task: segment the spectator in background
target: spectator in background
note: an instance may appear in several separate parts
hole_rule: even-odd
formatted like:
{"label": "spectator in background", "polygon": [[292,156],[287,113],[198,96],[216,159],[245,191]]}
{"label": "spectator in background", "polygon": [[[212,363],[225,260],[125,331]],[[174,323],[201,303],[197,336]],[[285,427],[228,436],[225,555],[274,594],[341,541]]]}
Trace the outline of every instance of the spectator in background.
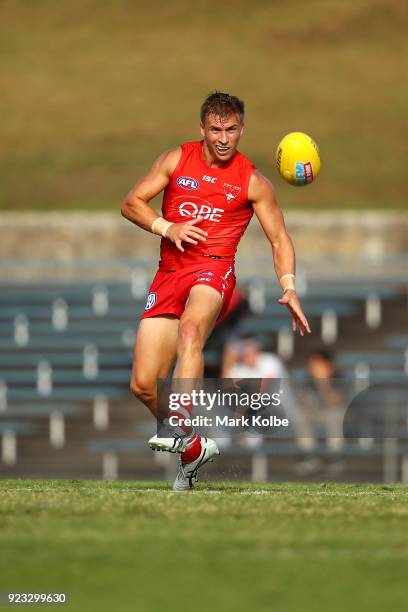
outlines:
{"label": "spectator in background", "polygon": [[250,338],[241,340],[235,340],[227,344],[224,350],[222,370],[221,374],[222,378],[284,378],[288,377],[288,373],[281,359],[275,354],[268,352],[262,352],[260,344],[255,339]]}
{"label": "spectator in background", "polygon": [[337,415],[340,408],[342,417],[343,409],[344,399],[336,380],[340,375],[336,368],[334,358],[331,352],[326,349],[321,349],[312,352],[309,357],[308,364],[308,372],[310,377],[308,387],[312,397],[313,404],[318,406],[326,417],[327,425],[326,430],[329,437],[335,434],[340,435],[341,430],[336,425],[336,418],[331,418],[332,415]]}
{"label": "spectator in background", "polygon": [[[234,379],[240,381],[254,393],[274,393],[283,391],[281,408],[282,412],[276,406],[273,412],[278,416],[287,416],[291,422],[296,422],[296,414],[295,399],[288,380],[288,371],[280,358],[272,352],[265,352],[261,350],[261,344],[253,338],[231,340],[225,347],[224,351],[221,377]],[[261,445],[262,437],[256,435],[245,438],[246,444],[250,446]],[[255,386],[248,384],[249,379],[259,379]],[[267,416],[269,412],[265,407],[263,416]],[[261,410],[256,414],[263,414]]]}
{"label": "spectator in background", "polygon": [[[327,448],[333,452],[333,460],[329,463],[328,470],[331,475],[335,475],[343,470],[343,465],[336,455],[336,451],[341,451],[344,445],[344,440],[342,434],[342,427],[345,405],[345,399],[338,382],[339,376],[332,353],[326,349],[319,349],[312,352],[309,356],[307,368],[309,376],[299,395],[299,402],[301,410],[300,427],[303,434],[299,441],[300,446],[305,450],[313,449],[319,440],[324,440]],[[309,473],[319,470],[322,466],[322,462],[315,456],[310,459],[300,462],[297,467],[298,473]]]}

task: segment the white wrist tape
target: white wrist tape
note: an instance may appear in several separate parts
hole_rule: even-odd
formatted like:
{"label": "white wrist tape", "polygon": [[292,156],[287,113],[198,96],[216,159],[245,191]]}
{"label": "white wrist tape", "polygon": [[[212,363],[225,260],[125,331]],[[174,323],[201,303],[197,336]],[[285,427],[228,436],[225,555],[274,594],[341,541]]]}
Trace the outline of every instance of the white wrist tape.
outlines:
{"label": "white wrist tape", "polygon": [[284,278],[288,277],[292,277],[295,278],[295,274],[293,273],[288,273],[283,275],[279,278],[279,282],[281,282]]}
{"label": "white wrist tape", "polygon": [[289,285],[284,288],[283,293],[284,293],[288,290],[292,290],[296,291],[296,287],[293,285]]}
{"label": "white wrist tape", "polygon": [[290,288],[291,289],[296,290],[295,288],[295,284],[296,278],[294,273],[289,273],[282,275],[279,279],[279,281],[282,289],[285,291]]}
{"label": "white wrist tape", "polygon": [[153,222],[151,226],[151,229],[152,233],[166,237],[167,232],[170,227],[173,223],[168,221],[162,217],[158,216]]}

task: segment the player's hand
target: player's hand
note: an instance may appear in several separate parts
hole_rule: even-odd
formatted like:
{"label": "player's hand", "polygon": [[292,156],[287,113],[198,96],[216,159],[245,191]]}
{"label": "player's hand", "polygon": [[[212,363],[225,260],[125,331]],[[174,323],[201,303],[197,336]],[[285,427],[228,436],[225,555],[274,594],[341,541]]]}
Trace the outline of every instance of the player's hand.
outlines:
{"label": "player's hand", "polygon": [[204,219],[199,216],[197,218],[190,220],[185,223],[173,223],[168,230],[166,237],[172,241],[180,251],[185,252],[181,242],[186,242],[190,244],[197,245],[199,241],[204,242],[209,234],[195,225],[199,223]]}
{"label": "player's hand", "polygon": [[301,307],[299,300],[295,291],[289,288],[278,301],[281,304],[286,306],[290,312],[292,317],[292,329],[295,334],[298,327],[299,329],[300,335],[304,336],[306,332],[311,333],[310,327]]}

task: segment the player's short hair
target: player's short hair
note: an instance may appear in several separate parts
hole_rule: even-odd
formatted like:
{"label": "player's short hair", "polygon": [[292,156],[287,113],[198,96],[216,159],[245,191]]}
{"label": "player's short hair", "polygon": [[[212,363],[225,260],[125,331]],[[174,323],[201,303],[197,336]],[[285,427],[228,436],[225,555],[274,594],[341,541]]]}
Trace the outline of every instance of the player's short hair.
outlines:
{"label": "player's short hair", "polygon": [[332,352],[328,349],[323,348],[319,348],[311,352],[310,356],[312,357],[316,357],[332,363],[334,360],[334,356]]}
{"label": "player's short hair", "polygon": [[220,91],[216,91],[209,94],[202,104],[200,111],[200,120],[203,125],[207,116],[211,114],[223,119],[224,119],[230,115],[235,113],[239,115],[242,123],[244,118],[245,108],[244,102],[237,97]]}

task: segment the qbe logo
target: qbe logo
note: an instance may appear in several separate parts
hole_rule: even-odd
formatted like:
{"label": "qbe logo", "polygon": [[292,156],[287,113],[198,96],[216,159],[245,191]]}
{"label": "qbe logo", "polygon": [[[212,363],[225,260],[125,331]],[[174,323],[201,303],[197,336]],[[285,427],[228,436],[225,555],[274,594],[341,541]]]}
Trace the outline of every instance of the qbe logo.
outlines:
{"label": "qbe logo", "polygon": [[156,303],[157,299],[157,294],[154,292],[150,293],[149,292],[146,303],[145,310],[146,311],[150,310]]}
{"label": "qbe logo", "polygon": [[198,189],[199,185],[199,181],[191,177],[186,176],[182,176],[177,179],[177,184],[181,187],[186,190],[194,190]]}
{"label": "qbe logo", "polygon": [[183,202],[179,207],[179,212],[181,216],[186,217],[191,217],[195,218],[201,216],[205,220],[209,220],[215,222],[219,222],[222,217],[224,210],[219,208],[209,206],[209,205],[202,203],[197,204],[193,202]]}

